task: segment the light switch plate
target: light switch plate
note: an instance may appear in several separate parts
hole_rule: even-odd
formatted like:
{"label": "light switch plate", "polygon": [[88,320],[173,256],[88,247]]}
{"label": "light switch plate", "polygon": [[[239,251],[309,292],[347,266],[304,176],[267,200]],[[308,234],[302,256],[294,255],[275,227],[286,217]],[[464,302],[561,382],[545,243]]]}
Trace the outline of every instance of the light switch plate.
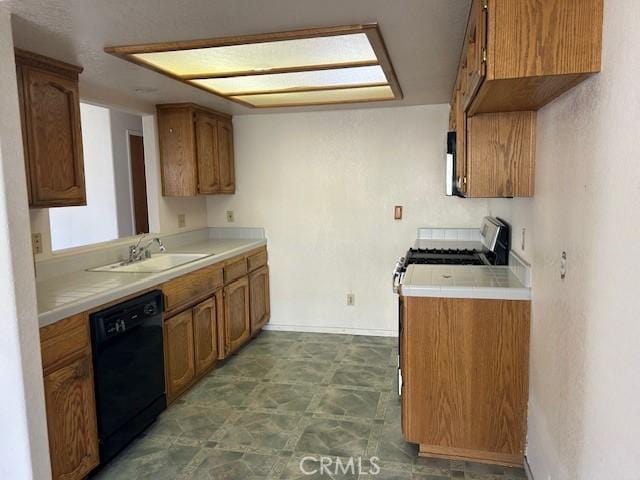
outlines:
{"label": "light switch plate", "polygon": [[234,215],[234,211],[227,211],[226,214],[226,218],[228,223],[233,223],[235,220]]}
{"label": "light switch plate", "polygon": [[186,215],[184,214],[178,214],[178,228],[182,228],[186,227]]}

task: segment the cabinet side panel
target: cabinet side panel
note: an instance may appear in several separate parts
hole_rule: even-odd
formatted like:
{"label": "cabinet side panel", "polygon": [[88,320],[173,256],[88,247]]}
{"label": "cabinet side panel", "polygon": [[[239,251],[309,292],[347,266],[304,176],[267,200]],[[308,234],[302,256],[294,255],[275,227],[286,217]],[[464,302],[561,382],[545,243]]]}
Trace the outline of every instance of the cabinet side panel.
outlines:
{"label": "cabinet side panel", "polygon": [[459,300],[457,303],[460,315],[469,320],[468,325],[469,350],[471,353],[468,421],[471,434],[464,447],[471,450],[511,455],[522,458],[524,451],[528,390],[529,313],[530,301],[481,300]]}

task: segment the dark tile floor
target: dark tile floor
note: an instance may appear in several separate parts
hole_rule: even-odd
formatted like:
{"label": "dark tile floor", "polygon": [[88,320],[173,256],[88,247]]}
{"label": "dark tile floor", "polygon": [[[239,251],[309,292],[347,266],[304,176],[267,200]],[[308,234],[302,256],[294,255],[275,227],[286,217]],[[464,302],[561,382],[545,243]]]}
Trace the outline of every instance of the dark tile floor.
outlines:
{"label": "dark tile floor", "polygon": [[[234,357],[216,369],[160,416],[156,423],[96,476],[101,480],[161,479],[234,480],[283,479],[319,479],[442,480],[447,479],[508,480],[525,478],[523,470],[454,461],[420,458],[416,454],[416,446],[403,442],[400,425],[400,410],[396,382],[396,340],[392,338],[265,331]],[[378,457],[379,475],[370,474],[376,469],[369,462],[370,457]],[[323,455],[333,462],[330,468],[321,471]],[[349,465],[349,457],[355,457],[353,470]],[[338,458],[345,469],[336,468]]]}

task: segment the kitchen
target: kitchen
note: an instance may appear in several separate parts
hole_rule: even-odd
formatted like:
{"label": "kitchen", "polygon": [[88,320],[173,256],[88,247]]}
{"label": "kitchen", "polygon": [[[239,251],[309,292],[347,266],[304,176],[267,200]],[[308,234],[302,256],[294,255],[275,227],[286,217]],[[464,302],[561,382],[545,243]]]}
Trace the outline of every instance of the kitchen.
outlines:
{"label": "kitchen", "polygon": [[0,466],[3,478],[464,478],[636,478],[634,432],[638,430],[637,327],[633,276],[637,263],[628,251],[637,239],[638,188],[623,183],[638,170],[634,130],[638,93],[631,85],[640,67],[632,47],[640,42],[635,28],[640,10],[633,1],[445,1],[251,2],[226,3],[4,2],[0,6],[1,101],[0,132],[0,250],[6,259],[0,279],[4,320]]}

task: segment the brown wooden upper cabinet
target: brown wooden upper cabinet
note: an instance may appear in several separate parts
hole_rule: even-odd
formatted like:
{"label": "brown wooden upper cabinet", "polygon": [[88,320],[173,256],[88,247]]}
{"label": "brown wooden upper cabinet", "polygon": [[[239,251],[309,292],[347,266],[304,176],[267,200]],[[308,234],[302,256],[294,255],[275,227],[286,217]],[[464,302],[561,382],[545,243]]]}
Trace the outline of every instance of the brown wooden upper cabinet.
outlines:
{"label": "brown wooden upper cabinet", "polygon": [[163,196],[190,196],[214,194],[235,194],[235,177],[232,121],[230,116],[192,104],[165,104],[157,106],[159,139],[162,170]]}
{"label": "brown wooden upper cabinet", "polygon": [[499,112],[537,110],[594,73],[600,72],[603,17],[603,0],[483,0],[473,0],[461,62],[467,66],[467,82],[465,108],[469,114]]}
{"label": "brown wooden upper cabinet", "polygon": [[86,205],[86,199],[78,85],[78,75],[82,72],[82,68],[68,64],[33,53],[16,49],[15,54],[26,172],[28,185],[29,205],[33,207],[54,207]]}
{"label": "brown wooden upper cabinet", "polygon": [[535,135],[536,115],[535,111],[600,69],[603,0],[586,0],[579,2],[572,0],[472,0],[457,77],[451,101],[450,129],[457,131],[455,180],[458,188],[465,197],[528,197],[534,194]]}

